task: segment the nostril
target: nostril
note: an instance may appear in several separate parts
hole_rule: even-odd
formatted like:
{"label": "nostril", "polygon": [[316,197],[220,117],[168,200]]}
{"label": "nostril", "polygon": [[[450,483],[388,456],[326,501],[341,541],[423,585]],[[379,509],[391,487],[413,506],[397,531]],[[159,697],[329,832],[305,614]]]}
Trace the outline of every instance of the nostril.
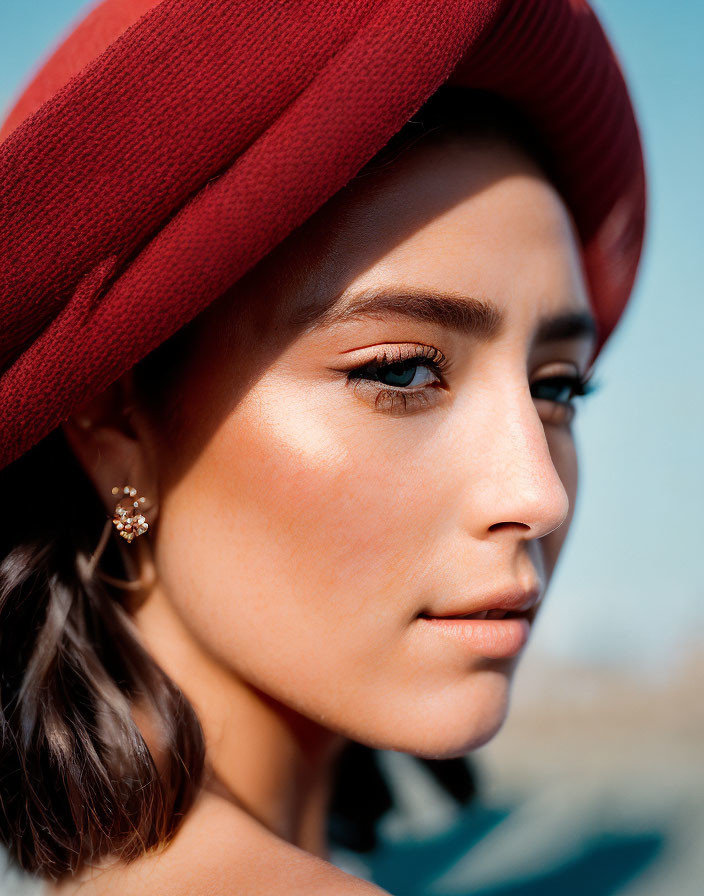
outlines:
{"label": "nostril", "polygon": [[515,522],[502,522],[498,523],[495,523],[489,526],[489,531],[493,531],[497,529],[502,527],[506,527],[517,526],[524,529],[530,529],[529,525],[525,523]]}

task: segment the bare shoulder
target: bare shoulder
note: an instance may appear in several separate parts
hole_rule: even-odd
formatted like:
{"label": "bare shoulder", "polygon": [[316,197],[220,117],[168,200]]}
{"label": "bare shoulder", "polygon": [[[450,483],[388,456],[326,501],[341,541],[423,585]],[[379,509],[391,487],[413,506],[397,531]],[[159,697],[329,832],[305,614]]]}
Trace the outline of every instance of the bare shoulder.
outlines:
{"label": "bare shoulder", "polygon": [[157,853],[145,856],[128,865],[112,865],[88,872],[80,881],[74,880],[46,890],[46,896],[124,896],[129,893],[139,893],[143,896],[160,896],[165,893],[175,896],[253,896],[308,896],[312,894],[343,896],[391,896],[385,890],[344,872],[332,864],[277,837],[249,816],[219,797],[203,793],[171,844]]}

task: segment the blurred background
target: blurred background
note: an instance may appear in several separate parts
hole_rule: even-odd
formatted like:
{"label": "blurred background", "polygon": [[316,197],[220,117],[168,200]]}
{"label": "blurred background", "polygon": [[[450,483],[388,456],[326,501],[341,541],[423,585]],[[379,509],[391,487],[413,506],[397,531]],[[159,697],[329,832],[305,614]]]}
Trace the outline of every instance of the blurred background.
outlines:
{"label": "blurred background", "polygon": [[[335,854],[336,863],[374,880],[397,896],[581,896],[701,896],[704,889],[704,529],[701,518],[704,501],[704,304],[699,270],[704,232],[704,53],[704,4],[690,0],[592,0],[629,83],[643,137],[649,186],[649,223],[643,260],[631,303],[601,356],[596,376],[602,387],[582,404],[574,427],[581,457],[580,490],[571,531],[515,681],[510,716],[498,736],[468,758],[477,781],[478,795],[465,809],[458,809],[409,756],[387,753],[381,757],[400,804],[380,824],[380,845],[372,855]],[[0,9],[0,116],[4,114],[37,63],[88,4],[83,0],[3,0]],[[0,853],[0,894],[29,893],[28,884],[9,871],[3,874]]]}

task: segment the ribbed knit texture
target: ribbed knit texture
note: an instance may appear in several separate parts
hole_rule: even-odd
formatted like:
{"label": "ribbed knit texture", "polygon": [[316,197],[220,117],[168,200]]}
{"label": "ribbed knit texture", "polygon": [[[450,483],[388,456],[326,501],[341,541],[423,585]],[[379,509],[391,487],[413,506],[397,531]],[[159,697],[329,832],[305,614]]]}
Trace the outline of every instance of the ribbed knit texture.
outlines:
{"label": "ribbed knit texture", "polygon": [[578,0],[222,0],[106,0],[85,19],[45,63],[5,122],[0,142],[0,469],[19,456],[218,297],[352,178],[443,83],[491,89],[517,102],[535,123],[558,161],[558,174],[584,245],[584,261],[601,332],[599,351],[618,320],[631,292],[642,245],[645,215],[645,177],[637,124],[618,62],[591,9]]}

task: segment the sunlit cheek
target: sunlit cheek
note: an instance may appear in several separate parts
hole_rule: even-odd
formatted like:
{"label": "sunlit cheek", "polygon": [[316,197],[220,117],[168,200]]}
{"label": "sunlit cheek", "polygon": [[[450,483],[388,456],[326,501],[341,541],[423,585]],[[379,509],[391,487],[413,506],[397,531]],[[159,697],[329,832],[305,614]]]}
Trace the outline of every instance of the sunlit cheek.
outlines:
{"label": "sunlit cheek", "polygon": [[403,599],[411,603],[414,569],[427,547],[431,502],[418,486],[419,467],[404,460],[404,446],[391,437],[405,424],[372,422],[368,409],[355,406],[353,397],[343,395],[338,404],[330,403],[330,390],[322,387],[306,390],[278,381],[261,385],[244,399],[213,437],[184,483],[183,508],[189,499],[202,509],[192,517],[211,520],[211,535],[202,541],[196,559],[219,554],[214,570],[225,569],[232,582],[258,579],[261,602],[271,608],[270,593],[281,594],[277,614],[318,606],[322,619],[333,612],[338,623],[352,617],[359,627],[362,609],[375,608],[366,618],[369,627],[386,621],[396,626],[404,611]]}

